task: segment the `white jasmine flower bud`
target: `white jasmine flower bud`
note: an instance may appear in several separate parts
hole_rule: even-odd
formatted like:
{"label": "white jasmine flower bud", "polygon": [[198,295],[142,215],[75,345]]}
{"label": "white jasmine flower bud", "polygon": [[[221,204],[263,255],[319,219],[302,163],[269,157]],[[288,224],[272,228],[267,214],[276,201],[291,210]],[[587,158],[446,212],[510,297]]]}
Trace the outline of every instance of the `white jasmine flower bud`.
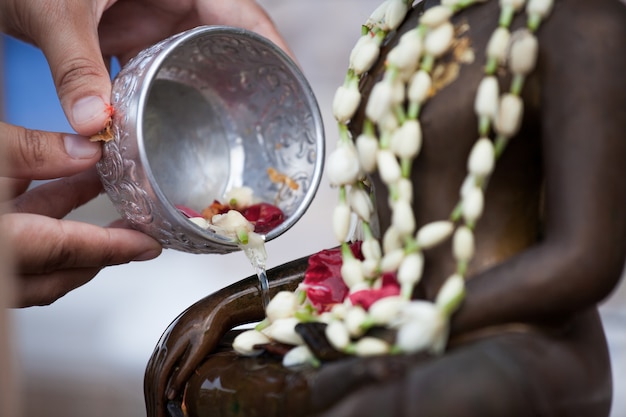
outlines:
{"label": "white jasmine flower bud", "polygon": [[395,131],[391,138],[390,144],[390,148],[399,158],[413,158],[420,152],[422,141],[422,133],[420,123],[416,120],[407,120],[400,128]]}
{"label": "white jasmine flower bud", "polygon": [[502,7],[509,6],[513,7],[515,11],[519,11],[524,4],[526,0],[500,0],[500,6]]}
{"label": "white jasmine flower bud", "polygon": [[375,9],[366,21],[366,25],[370,28],[378,24],[383,21],[388,4],[390,0],[385,0]]}
{"label": "white jasmine flower bud", "polygon": [[360,166],[357,152],[353,142],[345,142],[341,141],[338,145],[336,149],[329,155],[326,168],[328,179],[331,185],[336,186],[349,185],[357,181],[360,175]]}
{"label": "white jasmine flower bud", "polygon": [[397,249],[402,249],[403,245],[402,240],[402,236],[397,229],[392,226],[385,231],[383,238],[383,250],[385,253],[389,253]]}
{"label": "white jasmine flower bud", "polygon": [[401,169],[397,159],[391,150],[385,149],[380,149],[377,153],[377,163],[380,176],[382,181],[388,185],[396,182],[400,179],[401,175]]}
{"label": "white jasmine flower bud", "polygon": [[475,111],[478,116],[486,116],[494,120],[497,114],[499,93],[499,87],[497,79],[495,76],[485,76],[482,80],[478,88],[475,100]]}
{"label": "white jasmine flower bud", "polygon": [[362,307],[358,306],[351,306],[347,311],[344,320],[347,329],[351,337],[360,337],[364,332],[363,324],[365,323],[368,317],[366,311]]}
{"label": "white jasmine flower bud", "polygon": [[383,28],[390,31],[397,29],[404,19],[408,11],[409,5],[403,0],[389,0],[387,7],[385,11],[384,20],[384,24]]}
{"label": "white jasmine flower bud", "polygon": [[472,230],[465,226],[460,226],[456,231],[453,238],[453,254],[456,260],[461,261],[469,261],[473,257],[475,248],[474,237]]}
{"label": "white jasmine flower bud", "polygon": [[351,218],[352,213],[348,205],[343,203],[339,203],[334,209],[332,218],[333,232],[337,241],[341,242],[345,242],[347,240],[349,232],[350,232]]}
{"label": "white jasmine flower bud", "polygon": [[382,253],[379,241],[373,238],[366,238],[363,242],[361,246],[361,251],[365,259],[381,260]]}
{"label": "white jasmine flower bud", "polygon": [[296,293],[289,291],[280,291],[271,299],[266,308],[265,314],[268,320],[272,322],[278,319],[292,317],[296,311],[298,306],[298,299]]}
{"label": "white jasmine flower bud", "polygon": [[357,137],[356,142],[356,146],[361,167],[365,172],[369,173],[373,172],[376,168],[376,156],[378,149],[378,141],[375,137],[366,134],[362,134]]}
{"label": "white jasmine flower bud", "polygon": [[[410,353],[416,353],[424,351],[440,351],[440,346],[445,345],[445,339],[447,339],[447,324],[444,318],[440,312],[432,303],[424,303],[419,310],[415,308],[412,314],[411,320],[406,322],[399,327],[396,337],[396,344],[403,352]],[[431,304],[431,308],[426,304]]]}
{"label": "white jasmine flower bud", "polygon": [[252,188],[244,186],[242,187],[235,187],[228,191],[225,195],[225,201],[238,209],[242,209],[248,207],[254,203],[254,196]]}
{"label": "white jasmine flower bud", "polygon": [[412,76],[410,82],[408,90],[408,97],[411,102],[422,103],[426,101],[430,94],[432,83],[429,73],[423,70],[419,70]]}
{"label": "white jasmine flower bud", "polygon": [[371,120],[376,123],[388,112],[391,106],[393,97],[393,88],[392,83],[386,80],[377,83],[372,89],[365,110],[366,116]]}
{"label": "white jasmine flower bud", "polygon": [[488,57],[491,57],[496,59],[498,63],[502,64],[506,61],[506,57],[510,38],[510,33],[508,28],[502,27],[498,27],[492,34],[487,46],[487,51],[486,53]]}
{"label": "white jasmine flower bud", "polygon": [[336,349],[340,351],[344,350],[350,342],[350,336],[348,331],[344,323],[338,320],[333,320],[326,326],[325,331],[325,335],[330,344]]}
{"label": "white jasmine flower bud", "polygon": [[370,319],[372,322],[378,325],[387,325],[396,319],[401,310],[408,302],[408,301],[399,296],[391,296],[382,298],[374,302],[370,307],[368,311]]}
{"label": "white jasmine flower bud", "polygon": [[378,122],[378,127],[381,132],[392,132],[399,127],[399,123],[393,111],[391,111],[391,106],[382,116]]}
{"label": "white jasmine flower bud", "polygon": [[341,274],[344,281],[347,287],[351,288],[355,285],[364,282],[363,272],[360,260],[352,257],[344,257],[341,269]]}
{"label": "white jasmine flower bud", "polygon": [[508,138],[514,136],[519,130],[521,126],[523,115],[523,101],[519,96],[508,93],[501,97],[499,109],[494,128],[498,134]]}
{"label": "white jasmine flower bud", "polygon": [[469,173],[477,177],[485,177],[492,173],[495,163],[495,152],[493,144],[490,139],[484,137],[479,139],[474,145],[469,156],[467,166]]}
{"label": "white jasmine flower bud", "polygon": [[405,86],[401,79],[397,78],[390,82],[392,89],[392,97],[391,104],[396,105],[404,103],[405,97]]}
{"label": "white jasmine flower bud", "polygon": [[452,42],[454,35],[454,27],[449,21],[440,25],[428,32],[424,40],[424,49],[426,53],[435,57],[436,58],[444,54],[449,48]]}
{"label": "white jasmine flower bud", "polygon": [[360,103],[361,95],[356,84],[351,84],[347,86],[343,85],[338,88],[335,93],[332,105],[333,114],[336,120],[341,123],[345,123],[353,117]]}
{"label": "white jasmine flower bud", "polygon": [[530,15],[534,14],[540,16],[538,17],[544,18],[550,13],[553,5],[553,0],[528,0],[526,8],[526,12]]}
{"label": "white jasmine flower bud", "polygon": [[388,64],[393,66],[402,71],[413,71],[418,67],[422,49],[422,40],[417,29],[412,29],[402,36],[399,43],[388,53],[386,59]]}
{"label": "white jasmine flower bud", "polygon": [[471,190],[476,187],[476,182],[477,184],[476,178],[473,174],[468,174],[464,180],[460,189],[460,196],[463,200]]}
{"label": "white jasmine flower bud", "polygon": [[354,212],[365,222],[369,222],[371,218],[373,210],[373,204],[368,193],[364,190],[357,186],[353,186],[350,190],[348,195],[348,199],[351,207]]}
{"label": "white jasmine flower bud", "polygon": [[390,272],[397,271],[404,258],[405,254],[403,249],[399,248],[385,254],[381,262],[381,268],[382,272]]}
{"label": "white jasmine flower bud", "polygon": [[263,333],[270,338],[278,342],[294,345],[302,345],[304,342],[300,335],[295,330],[295,326],[300,322],[294,317],[289,317],[275,320],[267,327],[261,331]]}
{"label": "white jasmine flower bud", "polygon": [[484,197],[482,189],[478,187],[473,187],[467,194],[463,199],[462,204],[462,215],[466,223],[471,224],[475,223],[481,216],[483,211],[484,205]]}
{"label": "white jasmine flower bud", "polygon": [[208,229],[210,227],[210,223],[205,219],[202,217],[191,217],[187,219],[189,220],[189,221],[204,229]]}
{"label": "white jasmine flower bud", "polygon": [[378,58],[380,50],[380,46],[378,38],[369,33],[360,37],[353,49],[352,49],[349,60],[349,67],[353,70],[355,74],[359,75],[369,70]]}
{"label": "white jasmine flower bud", "polygon": [[509,61],[509,68],[513,74],[517,74],[526,75],[532,71],[536,64],[538,49],[538,42],[535,36],[530,31],[523,29],[525,30],[519,30],[512,36],[511,43]]}
{"label": "white jasmine flower bud", "polygon": [[239,212],[235,210],[230,210],[223,214],[214,215],[211,220],[213,227],[218,233],[236,240],[238,240],[241,232],[251,232],[254,230],[254,226]]}
{"label": "white jasmine flower bud", "polygon": [[366,259],[361,262],[362,268],[363,276],[368,279],[372,279],[378,275],[380,259]]}
{"label": "white jasmine flower bud", "polygon": [[453,11],[450,7],[442,5],[432,7],[424,12],[420,19],[419,23],[429,27],[433,28],[449,21],[451,16],[453,15]]}
{"label": "white jasmine flower bud", "polygon": [[417,244],[423,249],[429,249],[439,244],[451,236],[455,225],[450,221],[435,221],[427,224],[421,227],[416,236]]}
{"label": "white jasmine flower bud", "polygon": [[416,253],[411,253],[405,256],[399,267],[397,278],[399,283],[403,286],[414,286],[419,282],[423,274],[424,262],[424,257],[422,252],[414,252]]}
{"label": "white jasmine flower bud", "polygon": [[266,335],[256,330],[245,330],[234,338],[232,346],[236,353],[245,356],[256,356],[263,352],[263,350],[254,348],[255,346],[270,343],[271,341]]}
{"label": "white jasmine flower bud", "polygon": [[343,320],[347,312],[348,308],[345,304],[334,304],[331,308],[330,312],[333,318],[340,320]]}
{"label": "white jasmine flower bud", "polygon": [[362,357],[379,355],[383,355],[389,352],[390,347],[388,343],[381,339],[372,337],[364,337],[355,342],[355,355]]}
{"label": "white jasmine flower bud", "polygon": [[408,235],[412,234],[415,230],[416,226],[412,206],[408,201],[404,200],[398,200],[394,205],[392,215],[391,223],[394,229],[395,229],[402,235]]}
{"label": "white jasmine flower bud", "polygon": [[413,198],[413,186],[411,180],[403,177],[398,180],[396,184],[398,201],[399,200],[405,201],[412,204]]}
{"label": "white jasmine flower bud", "polygon": [[435,304],[441,311],[448,315],[452,314],[458,307],[464,298],[465,292],[465,281],[461,275],[457,274],[454,274],[448,278],[440,289],[436,297]]}
{"label": "white jasmine flower bud", "polygon": [[295,347],[291,349],[283,356],[282,363],[283,367],[292,367],[302,365],[309,363],[314,359],[314,355],[306,345],[301,345]]}

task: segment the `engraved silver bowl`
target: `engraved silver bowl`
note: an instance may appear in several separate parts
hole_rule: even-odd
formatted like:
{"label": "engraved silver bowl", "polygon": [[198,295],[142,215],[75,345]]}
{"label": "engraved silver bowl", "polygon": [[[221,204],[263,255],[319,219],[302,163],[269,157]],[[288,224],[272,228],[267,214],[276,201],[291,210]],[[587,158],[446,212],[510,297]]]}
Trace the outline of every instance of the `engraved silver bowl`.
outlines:
{"label": "engraved silver bowl", "polygon": [[[227,238],[195,225],[179,212],[175,205],[183,205],[200,212],[233,187],[247,186],[252,188],[256,197],[278,206],[285,213],[286,221],[266,234],[265,240],[269,241],[285,232],[303,215],[313,198],[321,179],[324,156],[323,123],[315,97],[306,79],[295,63],[281,50],[265,38],[243,29],[219,26],[203,26],[173,36],[141,52],[120,71],[113,82],[112,103],[114,110],[112,130],[114,139],[104,144],[103,156],[97,167],[106,192],[121,215],[135,228],[159,240],[165,247],[193,253],[225,253],[237,250],[236,244]],[[272,181],[267,174],[270,167],[297,183],[297,190]]]}

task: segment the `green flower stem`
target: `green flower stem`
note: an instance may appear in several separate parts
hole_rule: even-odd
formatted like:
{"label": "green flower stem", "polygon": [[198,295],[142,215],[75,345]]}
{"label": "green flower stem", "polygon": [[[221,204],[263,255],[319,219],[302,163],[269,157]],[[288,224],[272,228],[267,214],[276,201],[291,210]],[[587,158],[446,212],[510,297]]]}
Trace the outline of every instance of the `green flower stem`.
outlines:
{"label": "green flower stem", "polygon": [[421,104],[417,102],[410,102],[408,107],[407,114],[407,119],[412,120],[417,120],[420,114],[421,108]]}
{"label": "green flower stem", "polygon": [[450,220],[453,222],[456,222],[460,220],[462,215],[462,201],[459,201],[455,207],[454,208],[450,216]]}
{"label": "green flower stem", "polygon": [[366,118],[363,125],[363,133],[366,135],[374,137],[376,136],[376,132],[374,124],[370,119]]}
{"label": "green flower stem", "polygon": [[494,75],[496,71],[498,66],[498,62],[497,58],[493,57],[488,57],[487,62],[485,66],[485,73],[488,75]]}
{"label": "green flower stem", "polygon": [[260,331],[264,330],[266,328],[271,324],[269,320],[270,319],[265,318],[265,319],[258,323],[254,328],[255,330]]}
{"label": "green flower stem", "polygon": [[408,255],[408,254],[415,253],[421,251],[421,248],[417,241],[414,237],[409,235],[409,236],[405,237],[404,240],[404,253]]}
{"label": "green flower stem", "polygon": [[481,137],[484,137],[488,135],[490,131],[491,127],[491,121],[489,117],[490,116],[483,116],[485,115],[479,117],[479,133]]}
{"label": "green flower stem", "polygon": [[465,276],[468,266],[468,261],[466,260],[459,260],[457,263],[457,273],[462,276]]}
{"label": "green flower stem", "polygon": [[495,158],[498,159],[502,154],[508,143],[509,139],[509,138],[502,135],[498,135],[495,140],[494,149],[495,154]]}
{"label": "green flower stem", "polygon": [[368,222],[362,222],[362,228],[365,239],[370,239],[374,238],[373,233],[370,226]]}
{"label": "green flower stem", "polygon": [[346,187],[347,186],[343,185],[339,187],[339,202],[343,204],[347,204],[347,192]]}
{"label": "green flower stem", "polygon": [[350,247],[348,243],[347,242],[343,242],[341,245],[342,258],[345,259],[349,259],[354,258],[354,256]]}
{"label": "green flower stem", "polygon": [[366,25],[361,25],[361,36],[365,36],[366,35],[370,32],[370,28]]}
{"label": "green flower stem", "polygon": [[339,122],[338,124],[339,134],[339,140],[345,143],[350,143],[351,141],[350,134],[347,125],[344,124]]}
{"label": "green flower stem", "polygon": [[410,176],[412,165],[413,159],[411,158],[402,158],[400,162],[401,164],[401,173],[402,177],[407,178],[411,177]]}
{"label": "green flower stem", "polygon": [[515,11],[513,7],[514,6],[508,5],[502,7],[499,20],[499,26],[508,28],[511,24]]}
{"label": "green flower stem", "polygon": [[247,229],[245,229],[241,228],[243,229],[238,229],[236,233],[237,234],[237,238],[241,244],[245,245],[248,244],[249,238]]}
{"label": "green flower stem", "polygon": [[434,65],[435,61],[435,57],[431,54],[427,54],[423,56],[421,65],[421,69],[425,71],[430,74],[432,72]]}
{"label": "green flower stem", "polygon": [[400,125],[401,125],[407,120],[407,116],[405,113],[404,108],[402,104],[398,104],[394,106],[393,110],[396,117]]}
{"label": "green flower stem", "polygon": [[514,74],[513,77],[511,84],[510,92],[515,95],[518,96],[520,95],[524,85],[525,80],[525,76],[521,74]]}
{"label": "green flower stem", "polygon": [[541,23],[542,19],[540,15],[536,14],[531,14],[528,16],[528,20],[527,25],[528,29],[532,31],[532,32],[536,32]]}

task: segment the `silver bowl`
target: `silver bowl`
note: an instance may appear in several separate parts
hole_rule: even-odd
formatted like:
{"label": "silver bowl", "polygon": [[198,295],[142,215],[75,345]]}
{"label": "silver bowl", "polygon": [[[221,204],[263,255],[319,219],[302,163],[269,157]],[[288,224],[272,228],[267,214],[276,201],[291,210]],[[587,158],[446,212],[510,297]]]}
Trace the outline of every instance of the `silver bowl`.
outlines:
{"label": "silver bowl", "polygon": [[[306,79],[295,63],[281,50],[265,38],[243,29],[219,26],[203,26],[171,37],[141,52],[120,71],[113,82],[112,103],[114,110],[112,130],[114,139],[104,144],[102,158],[97,167],[106,192],[121,215],[135,228],[159,240],[165,247],[193,253],[225,253],[237,250],[238,246],[228,238],[197,226],[180,213],[176,206],[183,205],[200,212],[215,200],[220,200],[230,188],[245,186],[252,188],[255,196],[268,203],[276,204],[285,214],[285,221],[265,235],[265,241],[272,240],[293,226],[309,206],[320,183],[324,157],[323,123],[315,97]],[[268,169],[273,169],[297,184],[297,189],[269,179]]]}

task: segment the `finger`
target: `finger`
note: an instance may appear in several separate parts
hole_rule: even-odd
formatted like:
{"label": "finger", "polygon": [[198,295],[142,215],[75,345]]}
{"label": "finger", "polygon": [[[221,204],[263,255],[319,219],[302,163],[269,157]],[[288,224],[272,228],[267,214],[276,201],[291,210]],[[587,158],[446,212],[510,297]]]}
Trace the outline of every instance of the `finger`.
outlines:
{"label": "finger", "polygon": [[31,181],[27,179],[19,179],[4,177],[0,177],[0,189],[8,190],[6,197],[11,198],[18,196],[26,191],[30,185]]}
{"label": "finger", "polygon": [[255,0],[197,0],[198,13],[203,24],[227,25],[244,28],[264,36],[286,52],[291,58],[295,60],[295,56],[292,52],[267,13]]}
{"label": "finger", "polygon": [[30,179],[37,180],[50,179],[69,176],[80,172],[94,165],[101,158],[101,143],[91,142],[86,138],[71,134],[52,133],[43,131],[26,129],[22,127],[15,126],[0,122],[0,138],[3,142],[5,152],[8,157],[8,164],[0,164],[0,175],[20,179]]}
{"label": "finger", "polygon": [[17,307],[25,307],[49,305],[69,292],[85,284],[98,274],[101,268],[79,268],[75,269],[61,270],[49,274],[21,276],[17,283]]}
{"label": "finger", "polygon": [[102,185],[94,167],[82,173],[76,175],[45,183],[21,195],[14,199],[12,211],[22,213],[29,213],[38,214],[59,219],[64,217],[74,209],[83,205],[99,195],[102,190]]}
{"label": "finger", "polygon": [[151,259],[159,255],[162,249],[157,241],[140,232],[126,229],[111,229],[74,221],[52,219],[44,216],[32,214],[10,213],[2,216],[2,226],[12,246],[17,262],[18,272],[22,274],[43,274],[73,268],[95,268]]}
{"label": "finger", "polygon": [[41,17],[35,22],[38,27],[32,30],[33,36],[47,58],[62,106],[71,125],[78,133],[86,136],[91,135],[103,129],[110,115],[109,108],[111,89],[110,75],[104,62],[100,48],[97,29],[99,20],[105,6],[104,1],[63,0],[55,7],[48,8],[46,15]]}

